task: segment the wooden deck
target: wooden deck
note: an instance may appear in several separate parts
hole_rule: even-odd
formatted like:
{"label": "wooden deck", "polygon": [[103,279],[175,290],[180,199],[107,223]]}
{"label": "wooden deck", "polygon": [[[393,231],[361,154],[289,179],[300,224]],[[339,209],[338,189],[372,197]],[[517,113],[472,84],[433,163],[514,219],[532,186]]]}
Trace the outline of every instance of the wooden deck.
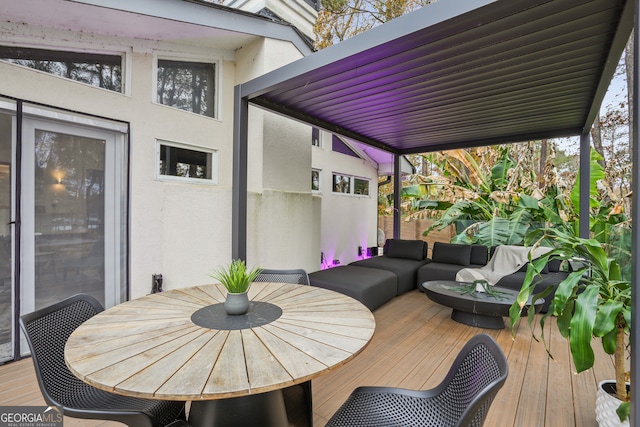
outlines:
{"label": "wooden deck", "polygon": [[[596,342],[593,347],[596,352],[596,366],[590,371],[576,375],[571,363],[568,344],[559,334],[554,324],[545,331],[554,359],[548,358],[543,344],[533,340],[525,321],[521,322],[514,340],[508,330],[483,330],[458,324],[449,318],[451,309],[433,303],[416,290],[393,300],[374,312],[377,324],[376,332],[369,346],[352,361],[313,381],[315,425],[322,426],[346,398],[353,388],[362,385],[383,385],[418,389],[434,387],[442,380],[458,352],[471,336],[485,331],[494,337],[507,356],[510,372],[505,385],[496,397],[485,424],[492,427],[511,426],[596,427],[594,409],[596,384],[600,380],[614,377],[612,358],[602,354],[601,346]],[[0,405],[44,405],[38,388],[30,359],[0,366]],[[122,425],[118,423],[80,420],[65,417],[65,427],[104,427]]]}

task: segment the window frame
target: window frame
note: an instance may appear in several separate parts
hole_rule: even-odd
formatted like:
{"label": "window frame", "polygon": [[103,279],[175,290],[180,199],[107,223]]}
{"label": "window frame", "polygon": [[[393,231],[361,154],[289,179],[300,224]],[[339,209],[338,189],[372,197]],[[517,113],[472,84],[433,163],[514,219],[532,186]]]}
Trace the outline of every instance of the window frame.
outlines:
{"label": "window frame", "polygon": [[[342,173],[333,171],[332,174],[332,194],[353,196],[360,197],[371,197],[370,193],[371,193],[370,185],[372,180],[367,178],[350,174]],[[349,192],[343,192],[335,191],[335,176],[345,177],[349,178]],[[369,185],[369,189],[368,194],[355,194],[355,180],[367,181]]]}
{"label": "window frame", "polygon": [[[218,163],[218,149],[208,148],[191,144],[182,143],[163,139],[156,139],[154,170],[155,170],[155,179],[162,181],[173,182],[190,183],[204,185],[218,185],[218,174],[219,170]],[[162,148],[164,146],[193,151],[207,154],[211,156],[211,178],[202,178],[184,177],[176,175],[167,175],[160,173],[160,167]]]}
{"label": "window frame", "polygon": [[[332,182],[331,180],[332,192],[334,194],[352,194],[353,183],[353,179],[352,175],[334,172],[332,174]],[[345,177],[349,179],[349,190],[345,192],[346,191],[336,191],[336,177],[345,178]]]}
{"label": "window frame", "polygon": [[116,56],[120,56],[121,80],[121,86],[120,91],[113,90],[63,76],[36,69],[28,66],[6,61],[0,59],[0,62],[22,68],[48,76],[77,84],[81,84],[94,89],[103,90],[108,92],[130,96],[131,78],[131,65],[132,49],[128,47],[101,50],[97,50],[92,47],[86,48],[74,46],[54,45],[40,45],[28,43],[20,43],[2,42],[1,45],[8,48],[20,48],[45,51],[58,52],[67,52],[71,54],[86,55],[93,55]]}
{"label": "window frame", "polygon": [[[370,196],[370,189],[371,181],[372,180],[361,177],[355,176],[353,178],[353,195],[358,196]],[[362,181],[367,183],[367,194],[364,194],[356,193],[356,182],[357,180]]]}
{"label": "window frame", "polygon": [[[323,147],[323,133],[324,133],[321,129],[314,127],[312,127],[312,134],[311,143],[312,147],[321,148]],[[314,133],[316,133],[317,131],[317,144],[314,143]]]}
{"label": "window frame", "polygon": [[[221,98],[222,60],[218,57],[202,55],[188,55],[190,54],[176,55],[175,53],[160,51],[154,51],[153,57],[152,78],[152,92],[151,96],[153,104],[190,114],[209,119],[221,120]],[[204,63],[213,65],[214,70],[213,77],[214,81],[213,85],[214,93],[214,98],[212,102],[214,110],[213,116],[206,115],[182,109],[169,105],[158,102],[158,61],[190,62],[204,64]]]}
{"label": "window frame", "polygon": [[[312,193],[321,193],[322,191],[322,169],[312,168],[311,173],[312,184],[311,189]],[[313,188],[313,176],[314,172],[317,173],[318,177],[318,188],[316,189]]]}
{"label": "window frame", "polygon": [[[352,196],[361,197],[371,197],[370,193],[371,193],[370,185],[372,180],[367,178],[350,174],[342,173],[333,171],[332,176],[331,186],[332,194]],[[343,192],[335,191],[335,176],[345,177],[349,178],[349,192]],[[369,188],[368,194],[355,194],[355,180],[367,181]]]}

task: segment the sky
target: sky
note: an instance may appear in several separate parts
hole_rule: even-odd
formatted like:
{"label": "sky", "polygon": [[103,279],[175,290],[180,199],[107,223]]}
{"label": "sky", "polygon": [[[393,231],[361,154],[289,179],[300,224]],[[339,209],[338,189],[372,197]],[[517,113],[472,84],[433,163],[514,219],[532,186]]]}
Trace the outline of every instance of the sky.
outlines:
{"label": "sky", "polygon": [[[627,103],[627,89],[626,76],[622,73],[616,73],[603,100],[600,110],[601,115],[604,115],[608,108],[612,108],[621,102]],[[569,154],[578,154],[579,150],[579,136],[576,137],[559,139],[557,141],[560,148]]]}

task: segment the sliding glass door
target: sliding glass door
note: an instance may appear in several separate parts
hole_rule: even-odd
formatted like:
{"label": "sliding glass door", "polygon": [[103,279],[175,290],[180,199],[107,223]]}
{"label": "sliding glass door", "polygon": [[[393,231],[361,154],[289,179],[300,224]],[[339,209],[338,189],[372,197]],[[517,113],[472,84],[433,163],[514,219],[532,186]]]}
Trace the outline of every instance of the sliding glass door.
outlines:
{"label": "sliding glass door", "polygon": [[127,212],[127,155],[126,144],[128,129],[126,124],[0,98],[0,362],[9,361],[29,351],[16,326],[19,316],[49,305],[77,293],[85,293],[95,296],[106,308],[121,302],[126,298],[126,270],[127,248],[126,228]]}
{"label": "sliding glass door", "polygon": [[24,121],[22,169],[23,182],[21,187],[22,213],[22,309],[26,312],[46,306],[79,292],[91,294],[107,307],[121,301],[123,269],[120,254],[124,241],[123,201],[121,192],[123,176],[123,135],[113,131],[27,117]]}

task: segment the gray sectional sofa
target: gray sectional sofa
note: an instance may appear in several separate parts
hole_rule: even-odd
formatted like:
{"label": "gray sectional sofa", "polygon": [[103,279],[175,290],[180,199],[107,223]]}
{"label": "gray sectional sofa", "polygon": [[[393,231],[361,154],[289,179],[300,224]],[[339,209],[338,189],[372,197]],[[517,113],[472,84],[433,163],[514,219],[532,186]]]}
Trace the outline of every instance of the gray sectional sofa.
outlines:
{"label": "gray sectional sofa", "polygon": [[396,296],[411,290],[417,288],[416,273],[419,268],[429,262],[427,255],[428,245],[425,241],[415,240],[388,239],[385,243],[383,256],[356,261],[348,265],[318,271],[309,274],[310,284],[346,294],[360,301],[372,311]]}
{"label": "gray sectional sofa", "polygon": [[[358,300],[372,311],[396,296],[416,288],[418,284],[431,280],[455,280],[457,272],[463,268],[479,268],[485,266],[493,253],[485,245],[466,245],[436,242],[433,246],[431,258],[427,257],[428,244],[420,240],[387,239],[382,256],[356,261],[348,265],[315,272],[309,274],[310,284],[346,294]],[[536,278],[535,292],[539,292],[562,281],[570,273],[560,270],[560,262],[550,261],[540,276]],[[503,277],[496,285],[502,287],[519,290],[525,277],[527,267],[525,263],[517,272]],[[541,311],[546,312],[552,297],[547,297]]]}
{"label": "gray sectional sofa", "polygon": [[[422,283],[429,280],[455,280],[457,272],[463,268],[480,268],[487,264],[493,251],[483,245],[466,245],[436,242],[433,247],[431,261],[418,269],[417,274],[417,283]],[[539,276],[534,279],[534,293],[542,292],[550,285],[556,285],[569,275],[569,271],[561,271],[561,262],[552,259],[547,265]],[[520,290],[525,277],[528,263],[521,266],[517,272],[502,277],[495,286],[516,290]],[[552,299],[553,293],[545,299],[541,311],[546,313]]]}

